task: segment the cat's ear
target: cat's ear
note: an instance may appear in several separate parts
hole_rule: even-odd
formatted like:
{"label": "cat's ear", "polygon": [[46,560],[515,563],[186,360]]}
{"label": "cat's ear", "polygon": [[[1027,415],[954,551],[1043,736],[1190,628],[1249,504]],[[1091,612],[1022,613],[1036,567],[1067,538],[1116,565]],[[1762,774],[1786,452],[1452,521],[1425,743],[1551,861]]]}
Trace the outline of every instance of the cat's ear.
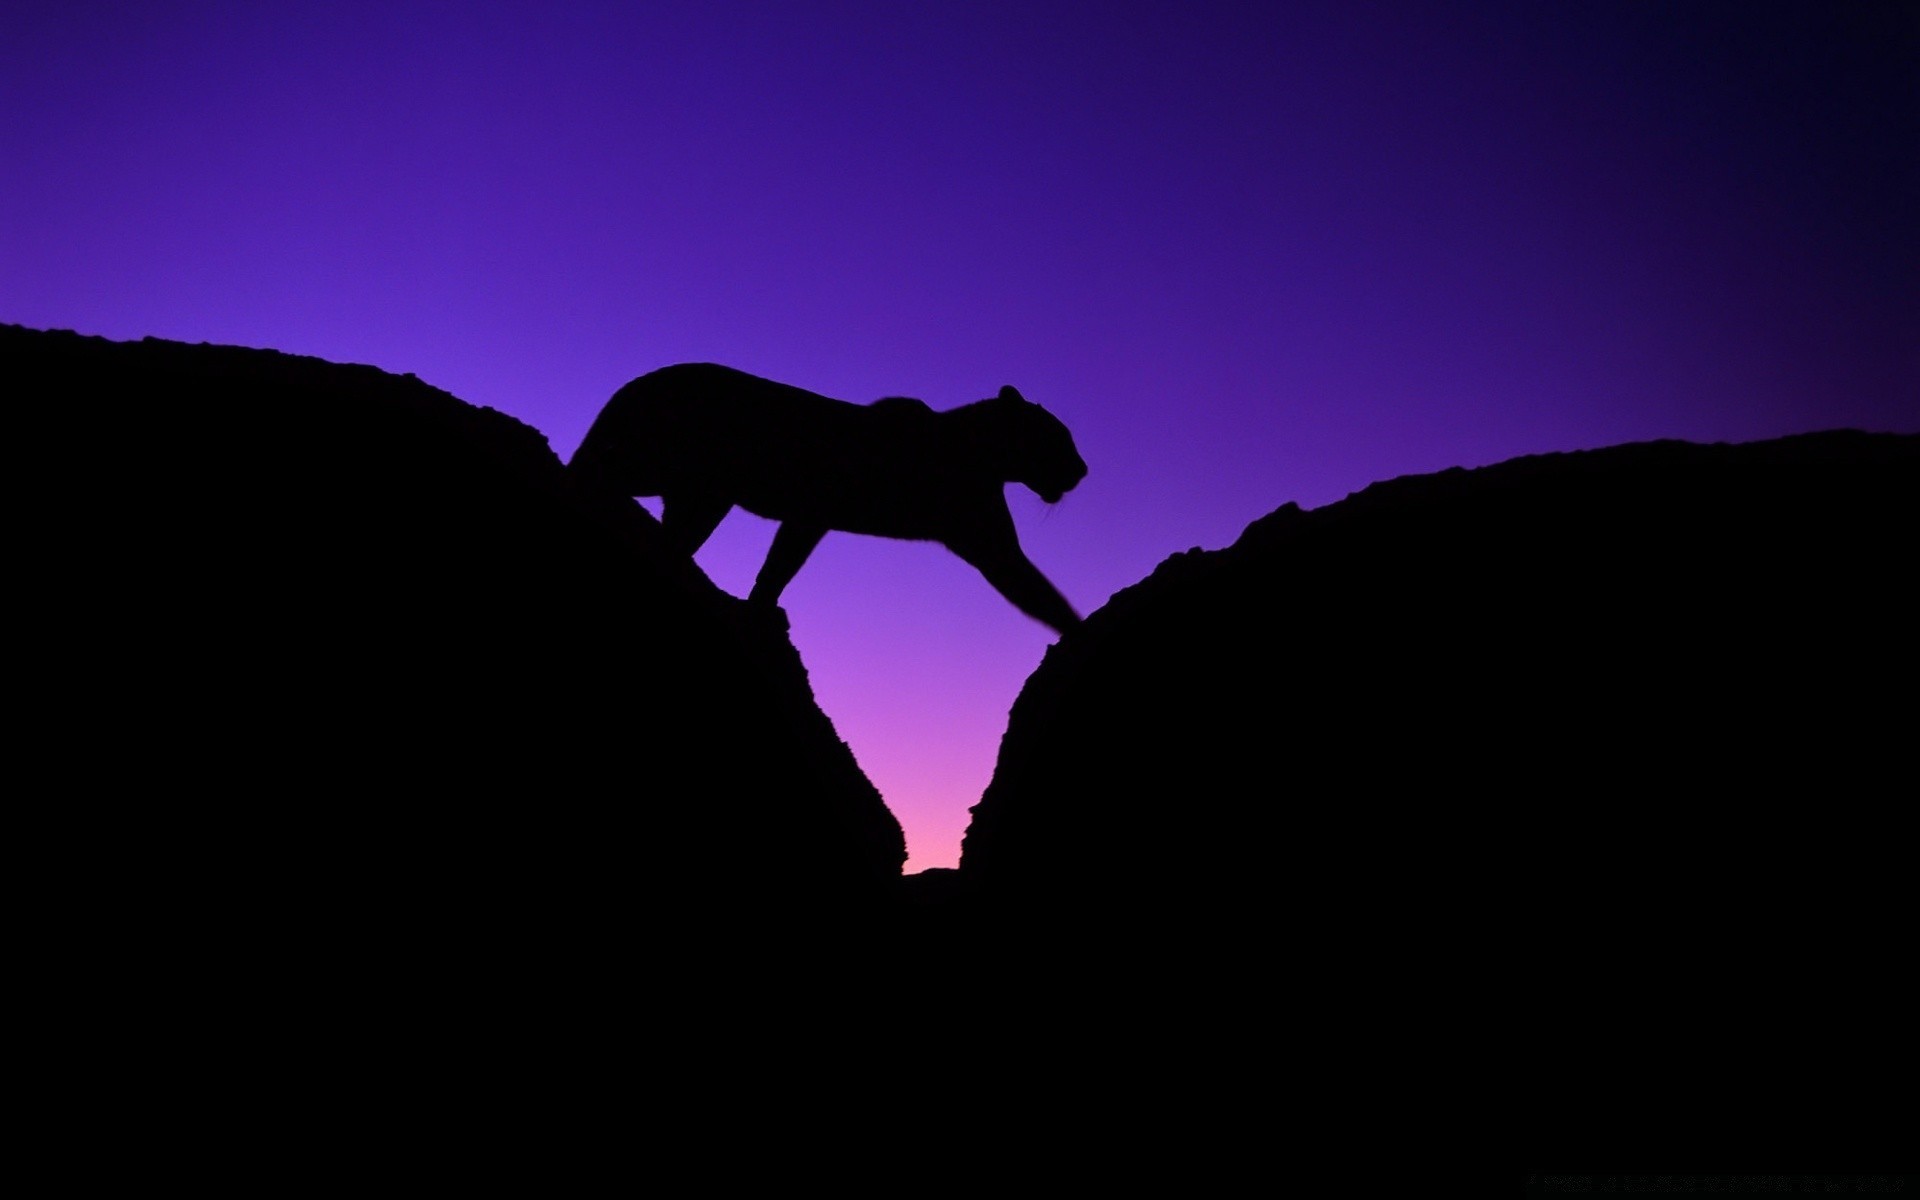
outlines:
{"label": "cat's ear", "polygon": [[1001,401],[1009,401],[1024,402],[1024,397],[1013,387],[1009,385],[1001,388],[997,398]]}

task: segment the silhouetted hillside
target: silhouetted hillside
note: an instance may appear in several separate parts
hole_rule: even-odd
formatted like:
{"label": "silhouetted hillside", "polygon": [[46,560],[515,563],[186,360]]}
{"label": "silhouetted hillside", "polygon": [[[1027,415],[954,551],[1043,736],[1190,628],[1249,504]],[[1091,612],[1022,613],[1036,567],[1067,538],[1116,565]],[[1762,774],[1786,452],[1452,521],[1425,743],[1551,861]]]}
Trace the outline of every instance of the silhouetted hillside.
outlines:
{"label": "silhouetted hillside", "polygon": [[[1201,1086],[1213,1062],[1292,1075],[1323,1114],[1376,1111],[1388,1080],[1486,1072],[1522,1086],[1532,1128],[1585,1136],[1613,1119],[1728,1127],[1789,1087],[1866,1127],[1885,1116],[1835,1065],[1871,1063],[1903,1023],[1891,966],[1906,941],[1919,627],[1912,579],[1920,529],[1920,437],[1834,432],[1745,445],[1640,444],[1397,479],[1312,512],[1289,505],[1252,524],[1230,549],[1176,554],[1054,646],[1015,704],[993,779],[968,830],[959,874],[965,895],[988,915],[977,937],[1026,987],[1064,987],[1128,1036],[1129,1078],[1150,1060]],[[1330,1116],[1318,1136],[1353,1137]]]}
{"label": "silhouetted hillside", "polygon": [[[1096,887],[1166,902],[1264,892],[1277,881],[1253,863],[1309,840],[1314,849],[1296,868],[1319,875],[1334,856],[1358,875],[1394,844],[1430,861],[1482,836],[1506,838],[1583,812],[1607,829],[1638,813],[1668,832],[1747,837],[1733,817],[1761,791],[1819,797],[1824,811],[1859,810],[1830,834],[1870,831],[1888,771],[1904,772],[1909,712],[1899,696],[1915,653],[1911,572],[1920,507],[1920,437],[1834,432],[1739,446],[1665,442],[1519,459],[1495,467],[1392,480],[1310,513],[1289,505],[1258,521],[1228,550],[1175,555],[1054,648],[1018,700],[995,776],[967,836],[962,872],[975,887],[1050,894]],[[1804,852],[1822,837],[1802,822],[1792,840]]]}
{"label": "silhouetted hillside", "polygon": [[[785,632],[717,591],[634,503],[579,493],[538,432],[406,377],[265,351],[0,328],[0,362],[23,494],[16,613],[25,847],[47,883],[33,925],[87,982],[80,1013],[140,1055],[216,1041],[224,1070],[268,1046],[280,1075],[340,1077],[424,1061],[441,1097],[483,1078],[561,1078],[597,1109],[628,1077],[603,1067],[606,1042],[644,1011],[659,1045],[685,1046],[653,1093],[715,1098],[777,1078],[887,1094],[920,1040],[991,1104],[1000,1131],[974,1160],[1071,1165],[1109,1152],[1047,1131],[1062,1110],[1128,1148],[1120,1172],[1213,1191],[1235,1186],[1273,1137],[1247,1089],[1279,1080],[1290,1137],[1359,1162],[1390,1082],[1484,1070],[1530,1081],[1548,1119],[1586,1128],[1627,1106],[1677,1120],[1681,1108],[1631,1073],[1680,1056],[1728,1093],[1766,1083],[1750,1052],[1789,1024],[1818,1024],[1821,1054],[1871,1062],[1892,1021],[1891,966],[1905,954],[1916,650],[1912,567],[1920,516],[1920,437],[1834,432],[1739,446],[1648,443],[1394,480],[1310,513],[1288,504],[1221,551],[1179,553],[1063,636],[1021,693],[957,870],[900,881],[902,834],[817,706]],[[1765,1066],[1803,1089],[1820,1059]]]}
{"label": "silhouetted hillside", "polygon": [[670,940],[806,909],[809,901],[869,900],[895,884],[905,853],[900,829],[815,704],[798,657],[780,628],[747,619],[688,562],[657,547],[658,528],[640,507],[577,495],[539,432],[406,377],[267,351],[146,340],[135,344],[0,326],[0,369],[33,506],[26,553],[29,728],[52,793],[72,796],[45,851],[68,865],[76,894],[190,931],[181,944],[224,955],[240,945],[356,944],[356,956],[522,952],[624,965]]}

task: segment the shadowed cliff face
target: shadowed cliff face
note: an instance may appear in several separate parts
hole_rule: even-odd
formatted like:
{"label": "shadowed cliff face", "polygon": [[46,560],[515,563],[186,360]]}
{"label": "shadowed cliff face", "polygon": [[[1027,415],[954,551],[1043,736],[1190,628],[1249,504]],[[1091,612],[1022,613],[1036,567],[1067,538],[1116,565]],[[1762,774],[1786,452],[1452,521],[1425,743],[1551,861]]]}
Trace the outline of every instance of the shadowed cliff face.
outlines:
{"label": "shadowed cliff face", "polygon": [[[31,923],[96,1042],[163,1079],[262,1074],[324,1109],[330,1084],[415,1122],[414,1101],[366,1094],[406,1063],[454,1125],[512,1096],[570,1094],[589,1111],[627,1112],[632,1078],[664,1096],[828,1079],[892,1098],[904,1047],[931,1035],[990,1096],[1005,1128],[1054,1129],[1062,1112],[1129,1144],[1128,1176],[1233,1182],[1270,1165],[1276,1111],[1295,1141],[1363,1162],[1414,1080],[1493,1071],[1542,1099],[1534,1127],[1597,1128],[1615,1112],[1703,1125],[1690,1093],[1650,1094],[1646,1071],[1673,1061],[1719,1081],[1728,1125],[1839,1059],[1870,1063],[1893,1021],[1885,975],[1903,942],[1916,628],[1910,572],[1920,515],[1920,437],[1832,433],[1740,446],[1655,443],[1395,480],[1314,512],[1282,507],[1223,552],[1178,554],[1063,637],[1021,694],[958,870],[900,882],[901,832],[815,705],[784,631],[718,592],[636,504],[578,492],[537,432],[405,377],[262,351],[0,329],[18,484],[16,734],[32,785],[19,843],[43,879]],[[1811,1026],[1819,1056],[1754,1066],[1750,1050]],[[1107,1150],[1018,1143],[1075,1169]],[[1283,1083],[1279,1109],[1251,1103],[1233,1078]],[[651,1024],[644,1064],[620,1041],[639,1013]]]}
{"label": "shadowed cliff face", "polygon": [[869,897],[896,881],[905,851],[899,828],[812,700],[800,659],[776,623],[749,619],[683,556],[667,553],[644,509],[576,494],[541,435],[502,414],[466,404],[413,378],[264,351],[154,341],[126,343],[0,326],[0,371],[36,500],[25,556],[35,711],[26,719],[52,794],[85,796],[61,813],[47,853],[67,863],[75,892],[123,909],[127,923],[163,918],[213,954],[260,941],[358,943],[357,954],[529,953],[621,964],[716,917]]}
{"label": "shadowed cliff face", "polygon": [[[1887,814],[1887,772],[1906,774],[1898,683],[1915,665],[1910,572],[1920,505],[1920,437],[1835,432],[1740,446],[1665,442],[1521,459],[1491,468],[1393,480],[1311,513],[1290,505],[1254,523],[1231,549],[1176,555],[1053,649],[1016,704],[995,776],[968,833],[961,871],[976,888],[1051,895],[1093,887],[1157,906],[1288,888],[1288,879],[1341,880],[1350,902],[1368,903],[1412,863],[1429,882],[1446,874],[1440,862],[1491,847],[1558,842],[1557,862],[1589,858],[1596,839],[1633,827],[1642,869],[1694,853],[1814,848],[1871,834]],[[1764,797],[1795,798],[1791,820],[1762,812]],[[1266,873],[1253,865],[1271,854],[1284,866]]]}
{"label": "shadowed cliff face", "polygon": [[1289,505],[1254,523],[1231,549],[1175,555],[1053,647],[1016,702],[994,776],[965,839],[960,889],[986,914],[979,942],[1021,958],[1016,978],[1072,991],[1166,1063],[1237,1063],[1302,1080],[1326,1113],[1373,1111],[1389,1081],[1486,1072],[1523,1083],[1530,1135],[1588,1134],[1620,1116],[1728,1129],[1794,1088],[1871,1125],[1878,1110],[1849,1084],[1811,1092],[1831,1065],[1875,1062],[1903,1021],[1890,970],[1905,940],[1906,810],[1912,807],[1920,437],[1834,432],[1745,445],[1641,444],[1394,480],[1310,513]]}

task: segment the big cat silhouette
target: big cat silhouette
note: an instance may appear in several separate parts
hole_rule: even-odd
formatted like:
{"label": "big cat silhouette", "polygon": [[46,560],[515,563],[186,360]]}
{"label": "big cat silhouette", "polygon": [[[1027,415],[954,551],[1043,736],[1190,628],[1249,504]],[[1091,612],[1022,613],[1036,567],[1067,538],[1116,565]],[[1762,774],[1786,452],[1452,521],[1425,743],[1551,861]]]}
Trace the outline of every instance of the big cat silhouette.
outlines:
{"label": "big cat silhouette", "polygon": [[981,572],[989,583],[1021,611],[1062,633],[1081,622],[1078,613],[1021,549],[1003,491],[1006,483],[1021,483],[1052,504],[1088,473],[1065,424],[1010,386],[988,399],[940,412],[915,399],[891,397],[866,405],[844,402],[714,364],[680,364],[645,374],[622,387],[603,408],[568,466],[578,478],[625,495],[663,498],[662,522],[673,544],[691,556],[734,506],[782,523],[748,599],[771,608],[829,529],[941,543]]}

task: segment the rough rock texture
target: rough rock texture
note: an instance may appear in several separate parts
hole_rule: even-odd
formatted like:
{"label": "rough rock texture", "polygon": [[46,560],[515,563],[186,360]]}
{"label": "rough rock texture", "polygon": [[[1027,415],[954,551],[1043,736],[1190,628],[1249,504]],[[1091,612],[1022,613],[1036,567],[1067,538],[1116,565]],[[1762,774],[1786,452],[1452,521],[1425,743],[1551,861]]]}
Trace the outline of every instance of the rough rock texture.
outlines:
{"label": "rough rock texture", "polygon": [[266,351],[157,341],[133,343],[0,326],[0,363],[20,480],[31,483],[15,561],[26,615],[16,617],[32,708],[17,720],[44,773],[36,809],[51,821],[42,856],[62,864],[76,902],[122,909],[121,930],[164,919],[180,947],[220,957],[248,945],[340,950],[333,964],[486,956],[502,971],[525,973],[536,958],[567,971],[625,970],[669,943],[697,941],[821,904],[866,903],[896,885],[905,850],[900,829],[817,707],[786,634],[713,588],[693,565],[657,546],[659,529],[638,505],[578,494],[539,432],[404,376]]}

